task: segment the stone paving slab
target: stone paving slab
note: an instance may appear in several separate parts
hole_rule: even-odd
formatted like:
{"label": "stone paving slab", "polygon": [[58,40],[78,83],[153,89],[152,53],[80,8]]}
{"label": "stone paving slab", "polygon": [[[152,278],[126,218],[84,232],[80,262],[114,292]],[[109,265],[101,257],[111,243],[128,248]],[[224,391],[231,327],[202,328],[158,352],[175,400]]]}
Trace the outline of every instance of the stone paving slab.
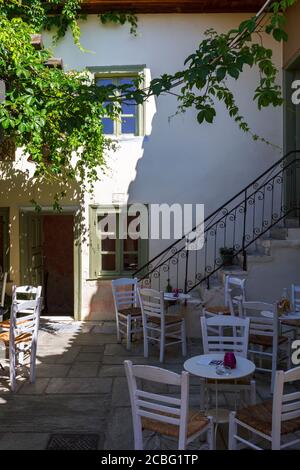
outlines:
{"label": "stone paving slab", "polygon": [[68,377],[73,377],[77,378],[84,377],[96,377],[98,373],[99,365],[97,362],[87,362],[77,363],[77,362],[72,365],[70,370],[68,374]]}
{"label": "stone paving slab", "polygon": [[116,378],[113,380],[112,397],[112,406],[113,408],[117,406],[128,406],[130,405],[130,401],[127,383],[126,378]]}
{"label": "stone paving slab", "polygon": [[49,439],[49,434],[45,433],[18,433],[12,432],[14,433],[8,433],[3,436],[0,440],[0,450],[45,450]]}
{"label": "stone paving slab", "polygon": [[51,378],[37,378],[34,384],[27,381],[22,385],[19,391],[19,394],[26,395],[39,395],[44,393],[49,383],[50,379]]}
{"label": "stone paving slab", "polygon": [[110,400],[99,394],[95,395],[90,394],[85,396],[69,395],[60,395],[59,398],[55,395],[42,395],[38,396],[28,395],[25,399],[25,395],[15,395],[6,401],[3,407],[0,403],[1,423],[1,431],[18,433],[33,432],[49,433],[58,432],[97,432],[106,428],[106,420],[110,410]]}
{"label": "stone paving slab", "polygon": [[112,385],[112,379],[108,378],[74,378],[69,377],[65,378],[54,378],[50,380],[49,384],[46,389],[46,394],[98,394],[110,393]]}
{"label": "stone paving slab", "polygon": [[109,450],[128,450],[133,449],[133,432],[131,415],[131,411],[130,407],[117,407],[116,409],[112,410],[108,418],[106,434],[106,440],[104,444],[104,449]]}
{"label": "stone paving slab", "polygon": [[110,366],[101,366],[98,373],[99,377],[124,377],[125,375],[125,370],[123,365],[114,365]]}
{"label": "stone paving slab", "polygon": [[101,352],[80,352],[76,358],[76,362],[93,362],[100,363],[102,359],[103,355]]}
{"label": "stone paving slab", "polygon": [[36,369],[36,373],[37,377],[43,378],[60,377],[66,377],[70,369],[70,365],[58,364],[43,364],[41,365],[37,365]]}

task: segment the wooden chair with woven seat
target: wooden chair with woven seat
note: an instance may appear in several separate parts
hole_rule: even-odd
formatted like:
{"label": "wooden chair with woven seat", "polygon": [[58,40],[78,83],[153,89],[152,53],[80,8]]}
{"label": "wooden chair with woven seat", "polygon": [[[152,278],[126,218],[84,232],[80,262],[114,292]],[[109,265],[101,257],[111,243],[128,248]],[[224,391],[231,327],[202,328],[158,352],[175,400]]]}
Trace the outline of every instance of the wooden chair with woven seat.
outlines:
{"label": "wooden chair with woven seat", "polygon": [[[248,352],[248,347],[250,320],[237,317],[217,316],[210,318],[201,317],[201,324],[203,348],[204,354],[233,352],[235,355],[247,358]],[[256,382],[251,376],[244,379],[233,381],[227,380],[223,381],[218,381],[218,387],[223,392],[245,394],[247,397],[246,401],[252,404],[256,404]],[[205,408],[205,392],[215,391],[215,381],[201,379],[201,393],[200,395],[201,409]],[[217,331],[221,334],[215,335],[214,331]]]}
{"label": "wooden chair with woven seat", "polygon": [[234,315],[234,310],[238,305],[238,300],[245,301],[245,287],[246,279],[242,279],[228,275],[227,275],[225,279],[224,290],[224,305],[218,306],[204,306],[204,313],[206,316],[221,315]]}
{"label": "wooden chair with woven seat", "polygon": [[[251,358],[256,364],[256,370],[258,371],[271,373],[271,392],[274,389],[275,375],[277,368],[279,353],[283,352],[283,346],[286,346],[284,353],[287,363],[287,368],[290,368],[290,338],[283,335],[279,335],[279,323],[277,305],[261,302],[244,302],[240,301],[239,306],[240,316],[247,316],[250,320],[249,349],[249,354]],[[267,312],[271,314],[271,317],[262,316],[262,312]],[[268,369],[266,362],[272,363]]]}
{"label": "wooden chair with woven seat", "polygon": [[138,292],[142,311],[144,342],[144,357],[148,357],[149,353],[149,340],[158,343],[160,348],[160,362],[164,362],[164,356],[165,348],[177,344],[182,344],[182,355],[186,356],[187,352],[185,319],[179,315],[166,315],[165,310],[164,293],[150,289],[139,289]]}
{"label": "wooden chair with woven seat", "polygon": [[[41,297],[42,291],[42,286],[36,286],[38,287],[27,285],[20,286],[12,285],[12,303],[16,302],[17,304],[23,303],[26,301],[37,301],[37,299]],[[10,326],[10,320],[6,320],[2,322],[1,321],[0,326],[2,330],[9,330]],[[25,311],[18,311],[18,315],[23,315],[32,313],[33,309]]]}
{"label": "wooden chair with woven seat", "polygon": [[112,281],[112,291],[113,295],[116,319],[117,335],[117,341],[122,342],[122,337],[126,337],[126,344],[127,350],[131,350],[131,344],[132,334],[142,332],[142,315],[137,291],[138,283],[137,279],[123,278]]}
{"label": "wooden chair with woven seat", "polygon": [[256,450],[263,450],[257,443],[249,440],[239,434],[239,429],[247,430],[253,436],[262,438],[270,443],[272,450],[281,450],[300,443],[299,435],[296,439],[283,441],[293,434],[300,431],[300,391],[295,392],[285,393],[285,384],[293,382],[300,381],[300,367],[285,372],[281,371],[276,371],[273,401],[269,401],[234,412],[230,414],[229,437],[229,450],[236,450],[240,448],[249,447]]}
{"label": "wooden chair with woven seat", "polygon": [[[15,391],[16,385],[16,369],[18,362],[18,357],[20,353],[22,356],[22,364],[26,353],[30,358],[30,381],[31,383],[35,382],[36,357],[39,322],[42,304],[42,299],[40,296],[37,300],[25,301],[21,303],[13,302],[11,309],[10,325],[9,330],[0,332],[0,342],[3,342],[9,350],[10,374],[10,383],[12,391]],[[27,315],[19,317],[20,312],[23,312],[26,311],[32,312]]]}
{"label": "wooden chair with woven seat", "polygon": [[[197,410],[189,410],[189,374],[183,371],[180,375],[170,371],[156,367],[143,365],[133,365],[131,361],[124,361],[126,374],[129,390],[132,412],[134,436],[134,444],[135,450],[143,450],[143,431],[149,431],[176,439],[178,442],[178,450],[182,450],[186,449],[187,445],[202,435],[207,435],[207,444],[209,449],[213,451],[214,443],[212,418],[207,417]],[[178,387],[180,394],[180,399],[173,395],[165,395],[149,392],[143,390],[145,382],[155,383],[169,385]],[[142,382],[142,388],[139,388],[138,381]]]}

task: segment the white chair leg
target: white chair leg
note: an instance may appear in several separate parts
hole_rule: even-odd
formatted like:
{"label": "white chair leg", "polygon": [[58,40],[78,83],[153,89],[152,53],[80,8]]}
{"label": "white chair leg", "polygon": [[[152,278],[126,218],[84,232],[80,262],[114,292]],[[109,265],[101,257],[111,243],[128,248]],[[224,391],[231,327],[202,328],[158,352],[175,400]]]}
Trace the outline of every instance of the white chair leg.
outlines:
{"label": "white chair leg", "polygon": [[204,379],[200,379],[200,410],[203,411],[205,410],[205,398],[206,388],[206,384]]}
{"label": "white chair leg", "polygon": [[229,432],[228,449],[231,450],[237,450],[237,443],[235,437],[235,436],[237,433],[237,424],[235,419],[236,415],[235,411],[230,413],[229,424]]}
{"label": "white chair leg", "polygon": [[131,315],[128,315],[127,318],[127,347],[126,345],[128,351],[129,350],[131,349]]}
{"label": "white chair leg", "polygon": [[145,324],[143,326],[143,333],[144,351],[144,357],[148,359],[149,353],[148,336],[147,325],[145,321]]}
{"label": "white chair leg", "polygon": [[120,331],[119,320],[118,315],[116,316],[116,320],[117,336],[117,342],[120,343],[121,343],[121,335]]}
{"label": "white chair leg", "polygon": [[209,425],[207,433],[207,441],[209,450],[214,450],[215,448],[215,440],[214,425],[213,420],[210,416],[209,421]]}
{"label": "white chair leg", "polygon": [[164,358],[165,342],[165,334],[163,330],[161,330],[160,341],[160,362],[164,362]]}
{"label": "white chair leg", "polygon": [[10,382],[11,390],[14,392],[16,389],[16,354],[14,348],[10,347],[10,353],[9,357],[10,361]]}
{"label": "white chair leg", "polygon": [[251,380],[250,385],[250,404],[252,405],[256,405],[256,382],[255,380]]}
{"label": "white chair leg", "polygon": [[32,345],[32,348],[30,358],[30,383],[35,383],[36,377],[36,345]]}
{"label": "white chair leg", "polygon": [[187,354],[187,350],[186,335],[186,330],[184,318],[181,323],[181,330],[182,348],[182,354],[184,358]]}

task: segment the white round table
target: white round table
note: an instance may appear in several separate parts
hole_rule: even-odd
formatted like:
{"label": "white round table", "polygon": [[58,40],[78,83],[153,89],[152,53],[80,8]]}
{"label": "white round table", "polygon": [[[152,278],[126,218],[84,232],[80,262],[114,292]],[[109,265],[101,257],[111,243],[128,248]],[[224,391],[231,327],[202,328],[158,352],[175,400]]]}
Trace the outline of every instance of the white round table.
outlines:
{"label": "white round table", "polygon": [[[288,312],[288,313],[280,315],[278,315],[279,322],[280,321],[287,321],[300,320],[300,312]],[[272,319],[273,317],[273,312],[267,311],[262,311],[261,314],[263,317]]]}
{"label": "white round table", "polygon": [[207,414],[213,417],[216,427],[216,433],[217,431],[217,425],[223,423],[228,423],[229,411],[225,409],[219,409],[218,404],[218,380],[237,380],[248,376],[254,373],[255,369],[255,364],[249,360],[240,356],[236,356],[236,368],[231,370],[229,375],[220,375],[216,372],[217,366],[209,364],[213,361],[223,361],[224,357],[224,353],[219,354],[212,354],[196,356],[187,360],[184,364],[184,369],[188,372],[196,376],[206,379],[214,380],[216,385],[216,405],[215,410],[208,410]]}
{"label": "white round table", "polygon": [[188,294],[179,293],[177,297],[174,293],[165,293],[164,296],[164,300],[166,301],[170,301],[172,302],[177,301],[181,301],[190,299],[191,296]]}

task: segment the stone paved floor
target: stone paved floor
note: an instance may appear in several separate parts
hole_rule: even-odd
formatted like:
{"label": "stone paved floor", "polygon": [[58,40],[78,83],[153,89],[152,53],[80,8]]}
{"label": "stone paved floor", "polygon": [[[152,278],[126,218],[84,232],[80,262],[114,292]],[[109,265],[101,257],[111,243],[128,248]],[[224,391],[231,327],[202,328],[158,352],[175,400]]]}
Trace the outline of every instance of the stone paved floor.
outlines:
{"label": "stone paved floor", "polygon": [[[141,342],[135,343],[132,352],[128,353],[123,345],[116,344],[115,326],[111,323],[58,323],[42,320],[37,357],[37,379],[35,384],[29,384],[26,374],[27,370],[22,371],[24,377],[19,377],[17,391],[14,395],[9,390],[7,374],[7,362],[0,360],[6,367],[6,373],[0,372],[0,449],[46,449],[51,433],[95,433],[99,435],[99,449],[122,450],[133,448],[133,440],[130,405],[123,365],[125,358],[131,358],[134,363],[158,365],[158,351],[153,347],[149,360],[144,359]],[[164,367],[178,372],[182,370],[183,361],[178,347],[169,348]],[[270,398],[269,386],[266,380],[257,376],[258,400]],[[192,406],[199,405],[199,389],[197,378],[191,378],[190,401]],[[190,340],[188,347],[189,357],[201,353],[200,340]],[[227,446],[226,428],[218,434],[218,447],[223,448]],[[150,442],[149,447],[156,445]],[[167,447],[171,444],[160,444]]]}

